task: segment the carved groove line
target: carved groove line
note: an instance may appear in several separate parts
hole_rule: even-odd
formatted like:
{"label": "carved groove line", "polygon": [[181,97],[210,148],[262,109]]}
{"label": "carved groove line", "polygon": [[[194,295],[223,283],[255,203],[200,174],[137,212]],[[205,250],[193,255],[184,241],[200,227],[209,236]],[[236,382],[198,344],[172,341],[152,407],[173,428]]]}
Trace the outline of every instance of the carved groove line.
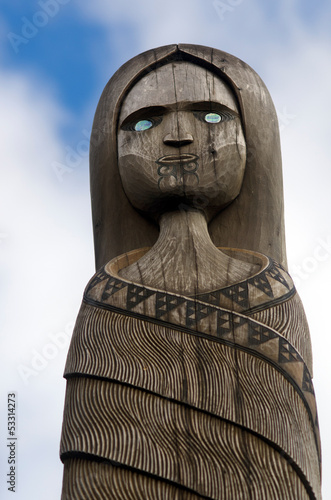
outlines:
{"label": "carved groove line", "polygon": [[[289,484],[295,477],[289,464],[273,449],[253,435],[240,431],[229,424],[197,411],[189,409],[134,389],[102,381],[81,378],[68,380],[68,390],[71,397],[70,411],[65,414],[66,431],[63,436],[62,451],[73,450],[72,438],[82,432],[82,424],[86,431],[83,441],[85,449],[79,448],[83,452],[100,456],[181,484],[211,498],[221,498],[226,490],[226,498],[261,498],[289,499],[296,498],[290,491],[284,492],[280,484]],[[303,489],[297,477],[293,486],[299,491]],[[91,433],[87,428],[93,426],[97,433]],[[95,400],[95,406],[91,407],[91,400]],[[85,416],[77,419],[78,413]],[[72,411],[77,404],[77,411]]]}
{"label": "carved groove line", "polygon": [[302,357],[305,361],[311,373],[312,371],[312,366],[311,343],[307,321],[301,303],[299,296],[296,294],[289,300],[277,305],[251,315],[252,318],[264,324],[266,324],[277,331],[282,332],[282,335],[294,346],[295,346]]}
{"label": "carved groove line", "polygon": [[[109,463],[103,463],[82,459],[70,459],[65,461],[65,470],[63,486],[62,500],[80,500],[84,499],[103,500],[107,500],[111,499],[118,500],[125,498],[129,500],[198,500],[204,497],[148,475],[144,475],[128,469],[114,466]],[[79,483],[74,480],[74,477],[80,477]],[[307,497],[299,497],[305,500]]]}
{"label": "carved groove line", "polygon": [[[318,462],[314,463],[305,455],[315,448],[314,438],[309,418],[301,399],[294,389],[280,373],[262,360],[238,350],[236,357],[233,348],[152,324],[147,325],[138,319],[120,315],[88,306],[84,306],[89,312],[85,317],[86,330],[85,335],[77,330],[72,342],[75,356],[69,355],[66,374],[83,374],[113,379],[140,387],[168,398],[179,400],[245,426],[274,442],[290,456],[309,477],[311,468],[319,477]],[[242,398],[240,416],[236,411],[236,405],[238,384],[236,379],[237,367],[239,374],[239,385]],[[102,348],[95,349],[93,358],[89,358],[90,364],[86,364],[86,354],[99,342],[102,337]],[[303,435],[306,443],[303,454],[298,452],[302,447],[298,445]],[[147,362],[151,352],[153,362]],[[108,358],[108,369],[104,367]],[[186,390],[182,389],[185,384]]]}

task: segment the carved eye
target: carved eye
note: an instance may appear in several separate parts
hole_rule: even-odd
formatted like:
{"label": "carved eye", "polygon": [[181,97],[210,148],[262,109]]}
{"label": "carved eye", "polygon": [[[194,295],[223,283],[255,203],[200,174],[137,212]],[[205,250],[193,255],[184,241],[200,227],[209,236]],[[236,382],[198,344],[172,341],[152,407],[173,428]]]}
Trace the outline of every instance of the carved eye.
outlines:
{"label": "carved eye", "polygon": [[220,123],[218,122],[222,121],[222,117],[217,113],[209,113],[205,115],[204,120],[208,123]]}
{"label": "carved eye", "polygon": [[218,113],[212,112],[197,112],[193,114],[201,121],[212,124],[215,124],[226,121],[230,121],[236,117],[231,113],[227,111],[222,111]]}
{"label": "carved eye", "polygon": [[126,121],[121,125],[121,129],[130,131],[141,132],[146,131],[160,124],[162,120],[162,117],[158,116],[154,117],[152,117],[147,119],[143,119],[136,121],[135,120],[127,122]]}
{"label": "carved eye", "polygon": [[136,131],[144,131],[150,129],[152,126],[153,128],[153,122],[150,120],[140,120],[135,124],[134,129]]}

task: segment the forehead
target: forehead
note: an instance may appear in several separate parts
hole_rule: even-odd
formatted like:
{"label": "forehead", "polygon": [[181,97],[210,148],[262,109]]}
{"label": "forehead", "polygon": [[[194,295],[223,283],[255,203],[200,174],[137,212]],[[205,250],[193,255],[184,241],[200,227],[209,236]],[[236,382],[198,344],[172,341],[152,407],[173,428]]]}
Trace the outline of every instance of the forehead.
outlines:
{"label": "forehead", "polygon": [[228,85],[212,72],[200,66],[187,62],[173,62],[150,72],[140,80],[137,83],[130,91],[123,102],[121,113],[121,117],[124,118],[133,112],[145,107],[154,106],[165,106],[169,105],[193,102],[206,102],[210,101],[217,102],[237,111],[238,109],[235,98]]}

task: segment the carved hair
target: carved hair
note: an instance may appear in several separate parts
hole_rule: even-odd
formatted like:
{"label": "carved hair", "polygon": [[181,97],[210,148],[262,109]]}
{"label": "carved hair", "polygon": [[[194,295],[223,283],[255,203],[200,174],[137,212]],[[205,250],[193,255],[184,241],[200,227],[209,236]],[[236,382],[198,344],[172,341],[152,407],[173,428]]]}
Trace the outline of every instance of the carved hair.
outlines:
{"label": "carved hair", "polygon": [[285,240],[284,235],[282,173],[278,122],[274,106],[269,93],[261,79],[249,66],[239,59],[224,52],[204,46],[180,44],[161,47],[140,54],[123,65],[108,82],[102,94],[95,115],[91,137],[90,154],[90,169],[92,209],[95,249],[96,267],[99,268],[112,258],[133,249],[152,246],[158,237],[158,227],[135,210],[127,199],[122,186],[117,164],[117,129],[119,113],[124,99],[128,92],[136,82],[149,72],[160,66],[179,60],[188,61],[206,68],[228,83],[238,101],[247,147],[247,159],[244,179],[240,195],[211,221],[209,229],[214,244],[218,246],[247,249],[266,254],[286,266]]}

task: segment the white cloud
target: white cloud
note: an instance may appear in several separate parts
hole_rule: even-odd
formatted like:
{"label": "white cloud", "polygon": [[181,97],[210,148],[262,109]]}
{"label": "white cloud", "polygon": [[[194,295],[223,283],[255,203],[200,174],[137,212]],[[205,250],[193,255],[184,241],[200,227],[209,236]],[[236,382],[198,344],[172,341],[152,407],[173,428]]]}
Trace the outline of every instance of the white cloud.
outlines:
{"label": "white cloud", "polygon": [[[1,184],[0,209],[0,266],[2,271],[1,316],[1,341],[2,363],[1,400],[5,404],[7,392],[17,391],[18,404],[17,415],[19,441],[18,448],[18,492],[15,498],[44,498],[46,489],[48,498],[52,500],[60,497],[62,469],[58,453],[65,384],[62,378],[67,347],[57,348],[52,340],[57,333],[64,331],[69,321],[74,321],[86,282],[93,273],[93,252],[91,242],[88,184],[86,174],[84,190],[77,190],[75,183],[81,177],[73,172],[60,184],[52,168],[52,161],[62,159],[65,146],[59,137],[59,126],[68,120],[67,114],[45,88],[45,83],[30,75],[1,70],[0,75],[1,92],[0,97],[0,125],[2,137],[1,158],[2,179]],[[45,352],[49,357],[36,369],[34,358]],[[0,452],[3,471],[7,472],[6,451],[4,445]],[[30,370],[25,382],[17,369],[21,364]],[[7,499],[6,482],[0,484],[0,496]]]}

